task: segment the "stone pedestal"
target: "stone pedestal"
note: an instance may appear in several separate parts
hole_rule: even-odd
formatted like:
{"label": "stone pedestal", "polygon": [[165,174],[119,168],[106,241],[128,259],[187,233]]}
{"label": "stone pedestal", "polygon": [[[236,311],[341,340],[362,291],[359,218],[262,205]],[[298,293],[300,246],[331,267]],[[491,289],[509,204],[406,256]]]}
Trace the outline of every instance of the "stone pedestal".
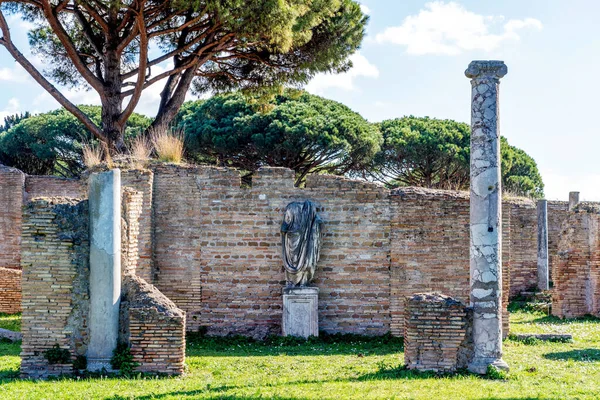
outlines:
{"label": "stone pedestal", "polygon": [[474,356],[468,368],[471,372],[485,374],[490,365],[504,369],[509,369],[502,359],[502,248],[502,209],[501,196],[499,108],[498,101],[500,79],[507,74],[507,66],[501,61],[473,61],[464,74],[471,79],[472,89],[472,110],[470,159],[470,239],[471,305],[473,309],[473,332]]}
{"label": "stone pedestal", "polygon": [[287,287],[283,289],[283,315],[282,332],[284,336],[293,336],[307,338],[311,336],[318,336],[318,297],[319,289],[316,287]]}
{"label": "stone pedestal", "polygon": [[537,239],[538,247],[538,258],[537,262],[538,282],[538,289],[544,291],[549,290],[549,270],[548,247],[548,231],[547,208],[547,200],[539,200],[537,204],[538,241]]}
{"label": "stone pedestal", "polygon": [[110,360],[117,345],[121,286],[121,181],[120,170],[116,169],[104,173],[92,174],[89,179],[90,246],[90,314],[89,319],[90,339],[87,351],[88,371],[111,370]]}

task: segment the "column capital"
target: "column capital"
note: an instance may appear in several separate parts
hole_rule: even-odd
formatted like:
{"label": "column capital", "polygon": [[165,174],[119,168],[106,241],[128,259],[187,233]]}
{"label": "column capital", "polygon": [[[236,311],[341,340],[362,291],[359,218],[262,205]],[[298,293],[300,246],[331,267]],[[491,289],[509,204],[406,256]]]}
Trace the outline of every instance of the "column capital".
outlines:
{"label": "column capital", "polygon": [[491,79],[499,80],[506,75],[508,71],[507,67],[503,61],[489,60],[490,61],[482,60],[476,60],[471,62],[465,72],[465,76],[473,80],[477,80],[482,79],[482,80]]}

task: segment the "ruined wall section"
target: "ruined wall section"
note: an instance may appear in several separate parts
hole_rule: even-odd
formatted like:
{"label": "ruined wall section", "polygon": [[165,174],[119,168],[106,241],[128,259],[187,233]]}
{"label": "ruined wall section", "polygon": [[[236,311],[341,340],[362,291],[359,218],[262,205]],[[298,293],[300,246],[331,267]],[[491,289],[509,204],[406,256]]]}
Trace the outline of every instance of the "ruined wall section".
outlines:
{"label": "ruined wall section", "polygon": [[563,221],[561,236],[558,246],[558,253],[555,271],[552,301],[552,314],[563,318],[570,318],[579,317],[589,314],[600,316],[600,232],[599,228],[600,218],[600,207],[587,207],[581,204],[573,212],[569,212],[567,218]]}
{"label": "ruined wall section", "polygon": [[7,268],[0,267],[0,313],[14,314],[21,312],[21,271],[17,269]]}
{"label": "ruined wall section", "polygon": [[87,203],[64,198],[38,199],[28,204],[24,211],[22,251],[23,291],[21,375],[28,378],[42,378],[52,375],[68,374],[72,372],[72,363],[50,365],[43,354],[56,345],[71,352],[71,362],[77,355],[84,355],[87,349],[88,337],[87,318],[89,307],[89,296],[88,292],[89,272],[88,218]]}
{"label": "ruined wall section", "polygon": [[556,268],[560,259],[558,255],[559,247],[559,243],[561,236],[563,222],[567,219],[569,214],[568,209],[568,202],[564,201],[548,201],[547,206],[548,230],[548,245],[549,267],[549,280],[553,283]]}
{"label": "ruined wall section", "polygon": [[78,198],[87,198],[87,183],[85,180],[75,179],[69,179],[52,176],[35,176],[27,175],[25,181],[25,201],[41,197],[50,198],[55,197]]}
{"label": "ruined wall section", "polygon": [[0,267],[18,269],[20,269],[22,216],[23,193],[25,182],[25,174],[18,170],[13,168],[6,167],[0,164]]}
{"label": "ruined wall section", "polygon": [[[419,188],[403,188],[392,191],[391,242],[391,333],[396,336],[400,336],[404,333],[405,309],[405,299],[415,293],[436,292],[451,296],[466,304],[470,303],[470,257],[469,222],[470,218],[469,193]],[[510,213],[503,212],[503,221],[503,335],[507,336],[509,329],[508,313],[507,308],[511,268],[511,246],[510,242],[511,226]],[[505,202],[503,209],[510,209],[510,204]]]}
{"label": "ruined wall section", "polygon": [[201,174],[201,169],[197,167],[181,167],[165,164],[154,167],[152,209],[153,217],[153,264],[154,276],[152,282],[171,300],[187,313],[188,329],[197,331],[202,304],[202,292],[201,277],[202,269],[201,250],[204,245],[201,243],[202,225],[200,190],[197,182]]}
{"label": "ruined wall section", "polygon": [[130,187],[141,194],[141,204],[136,206],[140,208],[140,214],[138,220],[138,232],[137,236],[138,256],[136,268],[136,274],[148,282],[154,282],[153,257],[153,231],[152,222],[153,212],[152,208],[153,196],[153,180],[154,176],[152,171],[144,169],[131,169],[127,170],[122,170],[121,177],[122,187]]}
{"label": "ruined wall section", "polygon": [[504,213],[510,213],[511,222],[510,227],[511,231],[510,242],[511,273],[510,280],[510,297],[516,296],[523,292],[537,288],[537,212],[536,204],[532,201],[527,199],[516,199],[509,202],[508,207],[504,207]]}

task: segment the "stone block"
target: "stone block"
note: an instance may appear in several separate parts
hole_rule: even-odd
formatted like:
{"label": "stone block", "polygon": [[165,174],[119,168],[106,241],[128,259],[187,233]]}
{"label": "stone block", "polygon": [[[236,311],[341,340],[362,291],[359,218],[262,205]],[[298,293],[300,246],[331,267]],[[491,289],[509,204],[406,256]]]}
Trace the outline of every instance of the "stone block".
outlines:
{"label": "stone block", "polygon": [[282,327],[284,336],[294,336],[307,338],[311,336],[318,336],[318,297],[319,289],[315,287],[287,287],[283,289],[283,320]]}

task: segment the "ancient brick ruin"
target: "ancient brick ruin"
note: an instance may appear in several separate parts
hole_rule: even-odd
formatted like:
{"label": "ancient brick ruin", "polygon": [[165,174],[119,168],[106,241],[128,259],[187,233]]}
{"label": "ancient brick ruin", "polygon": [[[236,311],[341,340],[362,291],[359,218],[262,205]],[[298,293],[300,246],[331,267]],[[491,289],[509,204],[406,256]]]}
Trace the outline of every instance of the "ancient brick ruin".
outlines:
{"label": "ancient brick ruin", "polygon": [[404,360],[407,368],[424,371],[445,372],[454,372],[458,369],[466,369],[473,353],[473,344],[471,338],[473,325],[473,310],[462,303],[450,297],[435,293],[423,293],[410,296],[406,300],[406,308],[404,340],[405,346]]}

